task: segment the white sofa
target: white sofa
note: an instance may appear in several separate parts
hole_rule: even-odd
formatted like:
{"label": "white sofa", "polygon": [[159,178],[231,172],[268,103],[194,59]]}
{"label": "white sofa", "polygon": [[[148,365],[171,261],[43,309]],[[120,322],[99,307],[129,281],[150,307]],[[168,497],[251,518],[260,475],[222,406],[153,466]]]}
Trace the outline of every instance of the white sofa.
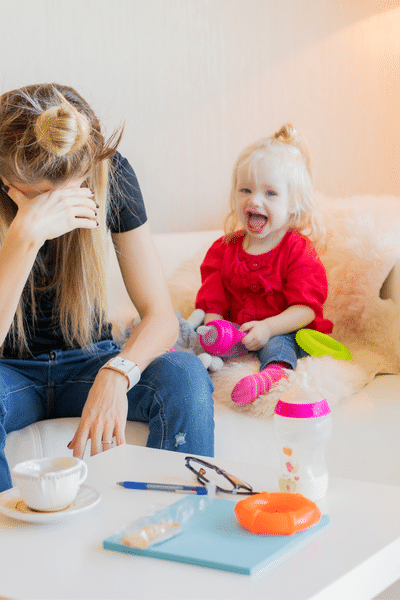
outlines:
{"label": "white sofa", "polygon": [[[396,375],[379,375],[358,393],[346,400],[337,403],[332,409],[334,428],[327,452],[327,461],[331,475],[400,486],[399,442],[400,406],[400,377]],[[242,414],[233,406],[217,404],[215,408],[215,457],[255,463],[262,465],[273,465],[278,462],[273,440],[271,418],[256,418],[248,414]],[[35,457],[54,455],[68,455],[67,445],[72,438],[79,421],[74,418],[38,422],[8,435],[6,445],[6,455],[11,467],[20,461]],[[214,231],[202,232],[163,234],[154,235],[154,241],[163,264],[166,277],[170,276],[182,261],[208,246],[221,233]],[[131,318],[133,308],[123,290],[114,281],[113,292],[118,298],[118,314],[114,315],[114,320],[125,322]],[[127,426],[127,443],[145,445],[148,431],[147,424],[129,422]],[[399,303],[400,279],[400,268],[396,265],[385,282],[382,293],[386,297],[392,297]],[[114,262],[112,278],[118,278]]]}

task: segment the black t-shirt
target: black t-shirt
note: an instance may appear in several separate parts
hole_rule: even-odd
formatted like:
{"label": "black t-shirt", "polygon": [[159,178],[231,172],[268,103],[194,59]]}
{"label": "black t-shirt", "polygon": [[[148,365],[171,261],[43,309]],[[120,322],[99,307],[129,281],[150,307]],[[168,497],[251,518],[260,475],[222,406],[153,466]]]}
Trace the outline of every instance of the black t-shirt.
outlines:
{"label": "black t-shirt", "polygon": [[112,233],[120,233],[132,230],[145,223],[147,219],[144,202],[138,181],[134,172],[128,160],[116,152],[112,159],[112,166],[110,178],[110,204],[107,221],[107,225]]}
{"label": "black t-shirt", "polygon": [[[107,216],[107,227],[113,233],[120,233],[132,230],[146,222],[147,218],[145,207],[139,184],[135,174],[129,162],[117,152],[113,157],[110,179],[109,208]],[[67,349],[68,347],[63,337],[61,329],[58,324],[58,319],[53,317],[53,311],[55,304],[55,292],[38,294],[36,300],[36,319],[34,325],[29,305],[25,307],[26,317],[26,327],[27,339],[30,353],[34,356],[56,349]],[[4,347],[4,358],[18,358],[18,350],[13,350],[12,341],[8,335]],[[42,247],[40,251],[47,261],[51,265],[53,240],[48,240]],[[105,324],[98,340],[112,339],[111,324]]]}

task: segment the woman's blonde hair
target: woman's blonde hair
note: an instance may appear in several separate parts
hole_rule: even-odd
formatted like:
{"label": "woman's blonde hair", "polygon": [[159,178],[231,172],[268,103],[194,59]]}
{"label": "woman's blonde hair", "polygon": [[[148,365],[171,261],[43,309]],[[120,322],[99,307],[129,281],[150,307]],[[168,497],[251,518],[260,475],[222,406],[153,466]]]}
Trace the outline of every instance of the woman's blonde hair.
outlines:
{"label": "woman's blonde hair", "polygon": [[[14,347],[21,356],[29,350],[25,329],[25,305],[31,303],[32,318],[36,319],[36,298],[38,292],[54,291],[60,327],[68,346],[86,348],[96,341],[103,325],[106,312],[106,263],[108,251],[108,238],[106,224],[110,167],[110,159],[115,152],[121,138],[123,129],[117,131],[106,141],[102,135],[99,121],[90,106],[73,88],[53,83],[28,86],[0,95],[0,177],[13,182],[21,182],[34,185],[45,180],[55,186],[86,176],[85,184],[93,191],[95,200],[99,206],[98,217],[99,227],[92,229],[76,229],[48,242],[54,264],[49,275],[48,266],[39,252],[20,300],[10,332]],[[0,213],[0,241],[2,242],[17,211],[16,205],[6,194],[2,194]]]}
{"label": "woman's blonde hair", "polygon": [[290,196],[292,201],[293,213],[290,222],[290,228],[298,230],[309,237],[318,245],[323,242],[324,233],[319,212],[315,202],[309,153],[302,137],[291,124],[286,124],[276,133],[270,137],[261,139],[244,149],[236,160],[233,171],[230,198],[230,211],[225,222],[225,232],[228,239],[232,238],[240,225],[236,213],[235,196],[237,188],[237,174],[239,168],[248,165],[250,170],[255,173],[262,167],[271,163],[279,167],[287,178]]}

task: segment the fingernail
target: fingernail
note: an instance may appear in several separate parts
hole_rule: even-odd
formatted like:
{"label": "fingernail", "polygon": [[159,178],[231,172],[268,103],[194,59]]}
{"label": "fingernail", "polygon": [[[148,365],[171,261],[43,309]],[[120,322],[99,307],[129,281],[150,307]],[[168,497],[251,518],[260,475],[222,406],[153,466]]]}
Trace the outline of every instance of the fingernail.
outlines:
{"label": "fingernail", "polygon": [[100,226],[99,225],[99,222],[96,221],[96,227]]}
{"label": "fingernail", "polygon": [[67,445],[68,449],[71,444],[73,440],[71,440]]}
{"label": "fingernail", "polygon": [[0,188],[7,194],[10,188],[8,186],[4,185]]}
{"label": "fingernail", "polygon": [[96,207],[98,210],[99,206],[96,202]]}

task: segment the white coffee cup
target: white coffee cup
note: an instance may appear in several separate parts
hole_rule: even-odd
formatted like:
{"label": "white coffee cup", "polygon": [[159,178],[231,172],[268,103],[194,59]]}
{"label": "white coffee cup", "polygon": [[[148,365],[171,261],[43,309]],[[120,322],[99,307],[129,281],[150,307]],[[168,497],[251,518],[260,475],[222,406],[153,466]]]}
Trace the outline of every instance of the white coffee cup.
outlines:
{"label": "white coffee cup", "polygon": [[86,478],[88,470],[85,462],[75,457],[59,457],[55,458],[34,459],[18,463],[12,470],[12,476],[23,499],[29,508],[39,511],[56,511],[64,509],[70,505],[77,495],[80,486]]}

